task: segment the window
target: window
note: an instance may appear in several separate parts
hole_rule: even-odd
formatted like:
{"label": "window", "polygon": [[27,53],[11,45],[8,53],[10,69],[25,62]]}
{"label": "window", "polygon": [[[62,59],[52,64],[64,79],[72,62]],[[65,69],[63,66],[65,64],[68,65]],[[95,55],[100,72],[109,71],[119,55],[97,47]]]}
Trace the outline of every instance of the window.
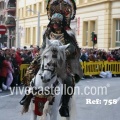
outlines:
{"label": "window", "polygon": [[30,9],[30,6],[26,6],[26,17],[28,17],[31,13],[31,12],[27,10]]}
{"label": "window", "polygon": [[[29,11],[27,11],[30,16],[34,13],[30,11]],[[31,6],[30,4],[28,9],[32,9],[32,4]]]}
{"label": "window", "polygon": [[34,4],[33,6],[33,10],[36,11],[37,11],[37,7],[36,6],[38,5]]}
{"label": "window", "polygon": [[116,47],[120,46],[120,20],[116,20]]}
{"label": "window", "polygon": [[87,46],[88,44],[88,21],[84,21],[83,24],[83,46]]}
{"label": "window", "polygon": [[33,27],[33,39],[32,44],[35,45],[36,45],[36,27]]}
{"label": "window", "polygon": [[85,44],[87,47],[88,43],[88,22],[85,22],[85,38],[86,44]]}
{"label": "window", "polygon": [[47,5],[47,1],[44,1],[44,13],[48,12],[47,11],[46,9]]}
{"label": "window", "polygon": [[95,21],[92,21],[92,25],[93,31],[94,33],[96,29],[95,27],[97,27],[95,25]]}
{"label": "window", "polygon": [[41,14],[42,11],[42,3],[40,1],[39,3],[38,12],[39,10]]}
{"label": "window", "polygon": [[20,9],[18,9],[18,13],[17,13],[20,18]]}
{"label": "window", "polygon": [[30,44],[30,34],[31,36],[30,28],[26,28],[26,38],[25,36],[26,40],[25,38],[25,44]]}
{"label": "window", "polygon": [[21,8],[21,15],[22,19],[24,16],[23,11],[24,13],[24,9],[22,8]]}

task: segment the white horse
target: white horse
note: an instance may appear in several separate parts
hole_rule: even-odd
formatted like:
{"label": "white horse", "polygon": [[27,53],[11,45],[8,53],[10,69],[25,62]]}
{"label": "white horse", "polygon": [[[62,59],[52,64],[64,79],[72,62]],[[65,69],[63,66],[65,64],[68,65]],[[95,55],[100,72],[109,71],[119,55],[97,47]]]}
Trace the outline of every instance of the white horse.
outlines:
{"label": "white horse", "polygon": [[[51,92],[55,92],[53,94],[55,95],[51,96],[51,94],[48,98],[47,102],[45,103],[43,111],[43,115],[40,118],[40,120],[58,120],[58,113],[60,105],[62,93],[63,93],[63,81],[62,81],[66,76],[66,59],[65,50],[69,45],[70,44],[64,45],[58,40],[46,40],[46,47],[42,53],[41,58],[41,66],[36,76],[33,78],[32,83],[33,84],[34,82],[34,86],[41,91],[49,91],[50,89],[54,90]],[[73,100],[74,98],[72,97],[69,103],[70,118],[69,116],[67,119],[68,120],[76,120],[75,101]],[[35,103],[31,102],[32,106],[32,113],[31,120],[37,120],[37,115],[35,115],[34,110],[34,104]],[[50,104],[52,101],[52,105]]]}

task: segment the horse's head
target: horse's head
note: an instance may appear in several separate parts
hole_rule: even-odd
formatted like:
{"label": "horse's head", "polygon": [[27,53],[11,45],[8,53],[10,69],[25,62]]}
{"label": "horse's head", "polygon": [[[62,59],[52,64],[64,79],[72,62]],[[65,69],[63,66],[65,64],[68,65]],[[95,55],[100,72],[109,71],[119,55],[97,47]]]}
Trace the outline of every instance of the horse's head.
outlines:
{"label": "horse's head", "polygon": [[57,75],[59,75],[59,71],[60,72],[64,71],[65,67],[66,58],[65,51],[65,50],[69,45],[70,44],[64,45],[58,40],[46,40],[46,47],[43,52],[41,56],[41,67],[42,71],[41,78],[44,83],[47,83],[48,82]]}

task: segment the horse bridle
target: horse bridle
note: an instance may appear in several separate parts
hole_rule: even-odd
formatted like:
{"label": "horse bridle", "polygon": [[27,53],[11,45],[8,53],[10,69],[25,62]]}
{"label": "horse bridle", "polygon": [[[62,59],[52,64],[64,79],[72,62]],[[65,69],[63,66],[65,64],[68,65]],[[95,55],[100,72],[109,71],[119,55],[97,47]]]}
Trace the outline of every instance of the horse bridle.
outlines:
{"label": "horse bridle", "polygon": [[[55,73],[56,69],[56,64],[55,63],[51,63],[51,60],[48,64],[47,62],[47,66],[53,66],[55,68],[53,70],[48,68],[44,68],[45,66],[44,65],[44,61],[43,59],[42,70],[42,71],[46,71],[44,70],[49,71],[50,71],[52,76],[51,77],[51,78],[46,81],[48,82],[53,78],[56,76],[56,71]],[[41,75],[41,79],[44,79],[42,77]]]}
{"label": "horse bridle", "polygon": [[[56,63],[52,63],[52,62],[51,60],[48,64],[47,62],[47,66],[53,66],[55,68],[52,70],[48,68],[43,68],[45,67],[44,64],[44,58],[43,58],[42,71],[47,70],[45,71],[50,71],[52,76],[51,77],[51,78],[46,81],[49,82],[54,76],[55,78],[56,72],[55,72],[57,65]],[[56,49],[53,49],[52,52],[52,58],[57,59],[57,53],[58,53]],[[41,78],[42,80],[42,75]]]}

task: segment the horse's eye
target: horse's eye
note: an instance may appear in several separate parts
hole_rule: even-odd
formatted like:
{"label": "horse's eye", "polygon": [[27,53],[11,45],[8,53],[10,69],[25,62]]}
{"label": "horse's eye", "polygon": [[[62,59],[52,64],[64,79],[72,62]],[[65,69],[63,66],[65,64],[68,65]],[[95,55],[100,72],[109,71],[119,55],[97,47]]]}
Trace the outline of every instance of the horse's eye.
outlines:
{"label": "horse's eye", "polygon": [[44,56],[44,58],[47,58],[47,56]]}
{"label": "horse's eye", "polygon": [[48,66],[50,66],[50,63],[47,63]]}

